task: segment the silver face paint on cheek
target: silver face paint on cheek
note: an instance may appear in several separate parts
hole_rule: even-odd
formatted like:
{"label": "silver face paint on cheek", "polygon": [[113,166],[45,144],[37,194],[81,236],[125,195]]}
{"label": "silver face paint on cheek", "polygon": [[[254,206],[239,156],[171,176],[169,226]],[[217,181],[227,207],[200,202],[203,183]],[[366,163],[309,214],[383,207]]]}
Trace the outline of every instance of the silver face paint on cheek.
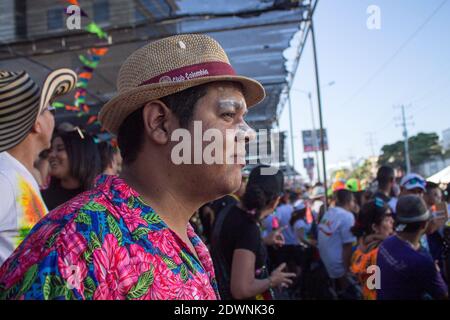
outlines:
{"label": "silver face paint on cheek", "polygon": [[243,109],[245,105],[245,101],[244,100],[230,99],[221,99],[218,104],[219,108],[223,109],[226,108],[232,108]]}

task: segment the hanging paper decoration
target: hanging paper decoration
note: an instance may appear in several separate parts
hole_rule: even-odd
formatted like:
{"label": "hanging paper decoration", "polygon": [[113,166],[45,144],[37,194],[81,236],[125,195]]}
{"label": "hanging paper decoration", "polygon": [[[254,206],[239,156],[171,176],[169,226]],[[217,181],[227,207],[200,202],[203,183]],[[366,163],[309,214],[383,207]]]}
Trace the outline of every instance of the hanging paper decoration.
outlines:
{"label": "hanging paper decoration", "polygon": [[65,106],[65,104],[60,102],[53,102],[52,105],[52,107],[57,109],[60,108],[64,108]]}
{"label": "hanging paper decoration", "polygon": [[90,22],[85,28],[85,30],[89,32],[97,35],[100,39],[105,38],[107,38],[107,33],[102,30],[95,22]]}
{"label": "hanging paper decoration", "polygon": [[[66,108],[64,110],[76,112],[78,117],[89,115],[90,108],[87,104],[87,90],[90,80],[92,79],[93,73],[98,66],[102,57],[107,54],[109,48],[102,47],[98,48],[89,48],[85,54],[79,54],[79,59],[81,63],[81,66],[78,72],[78,79],[74,96],[74,101],[73,105],[66,105],[62,103],[53,103],[52,105],[56,108]],[[100,39],[104,39],[108,38],[108,34],[99,26],[91,20],[84,29],[88,32],[95,35]],[[90,125],[99,124],[98,117],[95,115],[91,115],[88,119],[86,125]],[[68,4],[80,6],[78,0],[66,0]],[[81,14],[84,16],[89,18],[87,14],[80,8]]]}
{"label": "hanging paper decoration", "polygon": [[87,122],[87,125],[91,125],[92,124],[97,120],[97,116],[94,115],[90,117]]}

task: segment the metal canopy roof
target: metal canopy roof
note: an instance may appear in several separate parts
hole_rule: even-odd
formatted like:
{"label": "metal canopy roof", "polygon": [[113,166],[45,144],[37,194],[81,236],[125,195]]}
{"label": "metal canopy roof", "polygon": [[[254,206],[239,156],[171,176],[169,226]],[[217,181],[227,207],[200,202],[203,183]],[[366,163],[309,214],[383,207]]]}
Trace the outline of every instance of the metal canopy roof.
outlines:
{"label": "metal canopy roof", "polygon": [[[76,69],[82,65],[77,56],[85,53],[87,48],[95,46],[109,46],[109,52],[101,60],[88,85],[87,103],[92,107],[91,114],[96,114],[101,105],[115,94],[115,82],[118,71],[123,61],[135,50],[152,40],[173,34],[188,33],[207,33],[220,42],[229,56],[231,62],[237,73],[257,79],[265,86],[267,97],[264,101],[249,111],[247,120],[256,128],[267,128],[272,126],[279,113],[280,97],[287,84],[288,75],[285,65],[286,60],[283,53],[296,33],[304,27],[308,7],[302,5],[307,1],[272,0],[224,0],[204,1],[192,0],[170,1],[172,6],[168,5],[166,14],[153,15],[153,20],[149,15],[152,8],[149,4],[160,1],[143,0],[131,2],[140,5],[133,9],[141,10],[143,17],[120,24],[113,24],[105,29],[112,38],[109,44],[99,40],[86,32],[76,32],[66,31],[50,36],[39,36],[27,41],[15,42],[0,46],[0,69],[19,70],[26,69],[40,84],[49,68],[68,67]],[[83,120],[74,116],[74,112],[64,111],[57,114],[58,121],[70,121],[81,124]],[[65,97],[63,101],[69,104],[73,104],[73,98]],[[80,1],[81,5],[89,1]]]}

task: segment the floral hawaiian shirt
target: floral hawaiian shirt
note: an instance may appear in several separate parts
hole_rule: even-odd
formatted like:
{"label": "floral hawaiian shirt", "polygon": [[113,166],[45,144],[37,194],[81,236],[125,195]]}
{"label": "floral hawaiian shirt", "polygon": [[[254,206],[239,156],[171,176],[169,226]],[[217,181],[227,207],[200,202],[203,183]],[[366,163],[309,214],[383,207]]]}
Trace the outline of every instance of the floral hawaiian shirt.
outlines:
{"label": "floral hawaiian shirt", "polygon": [[0,299],[165,299],[192,299],[213,300],[219,298],[212,260],[206,247],[189,224],[187,232],[198,256],[193,255],[188,247],[140,197],[138,193],[131,188],[120,178],[112,176],[100,176],[94,189],[78,196],[52,211],[33,228],[31,232],[8,260],[0,267]]}

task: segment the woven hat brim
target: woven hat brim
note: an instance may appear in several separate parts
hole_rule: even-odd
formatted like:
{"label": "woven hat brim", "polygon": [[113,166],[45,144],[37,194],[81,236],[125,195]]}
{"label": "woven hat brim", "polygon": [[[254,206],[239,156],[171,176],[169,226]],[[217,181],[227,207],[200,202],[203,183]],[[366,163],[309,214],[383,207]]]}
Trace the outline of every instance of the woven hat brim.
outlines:
{"label": "woven hat brim", "polygon": [[59,96],[61,96],[71,91],[75,86],[77,82],[77,75],[73,70],[65,68],[61,68],[53,71],[49,74],[47,76],[42,87],[40,99],[39,114],[44,110],[51,101],[53,99]]}
{"label": "woven hat brim", "polygon": [[228,81],[240,83],[243,87],[243,92],[248,108],[252,107],[262,101],[265,97],[265,91],[262,85],[257,81],[247,77],[241,76],[211,76],[209,77],[200,78],[179,82],[159,83],[140,86],[116,96],[106,103],[99,112],[99,121],[106,130],[113,134],[117,135],[120,127],[123,122],[130,114],[149,101],[156,100],[161,98],[196,86],[213,82]]}

